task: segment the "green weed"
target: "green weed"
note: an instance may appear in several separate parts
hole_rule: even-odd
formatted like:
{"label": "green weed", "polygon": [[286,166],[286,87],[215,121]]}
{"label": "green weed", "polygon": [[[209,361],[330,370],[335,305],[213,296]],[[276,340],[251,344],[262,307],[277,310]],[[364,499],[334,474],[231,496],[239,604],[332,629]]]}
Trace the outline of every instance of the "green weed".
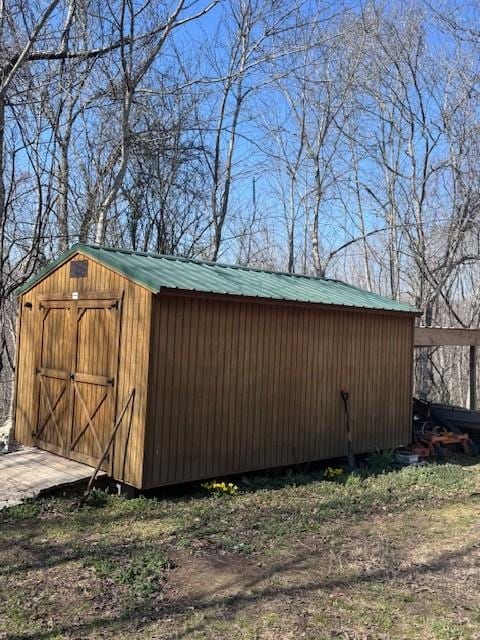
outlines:
{"label": "green weed", "polygon": [[89,494],[86,500],[85,504],[91,507],[98,508],[102,508],[106,506],[109,501],[109,497],[108,493],[98,488],[94,488]]}
{"label": "green weed", "polygon": [[32,519],[42,512],[45,507],[41,500],[34,501],[33,499],[20,504],[0,510],[0,520],[11,521],[19,521]]}
{"label": "green weed", "polygon": [[126,585],[136,596],[147,596],[158,590],[164,581],[167,572],[173,565],[166,553],[160,550],[149,550],[141,552],[127,550],[125,555],[109,558],[101,558],[97,557],[87,558],[84,562],[84,566],[92,567],[100,577],[110,579],[121,585]]}
{"label": "green weed", "polygon": [[366,459],[367,469],[374,474],[379,474],[390,471],[394,468],[395,460],[395,449],[388,449],[382,451],[378,450],[369,454]]}

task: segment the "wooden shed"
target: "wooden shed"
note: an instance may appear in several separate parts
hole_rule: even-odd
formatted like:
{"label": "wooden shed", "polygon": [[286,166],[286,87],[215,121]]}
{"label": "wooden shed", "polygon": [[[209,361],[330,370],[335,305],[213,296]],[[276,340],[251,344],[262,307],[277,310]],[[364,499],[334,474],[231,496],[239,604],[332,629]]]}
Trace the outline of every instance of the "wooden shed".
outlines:
{"label": "wooden shed", "polygon": [[353,448],[357,453],[397,446],[410,440],[414,323],[416,310],[408,305],[375,295],[338,281],[77,244],[21,287],[17,353],[15,439],[94,466],[101,457],[116,424],[118,428],[104,468],[117,480],[140,489],[340,456],[347,452],[344,409],[339,389],[348,389]]}

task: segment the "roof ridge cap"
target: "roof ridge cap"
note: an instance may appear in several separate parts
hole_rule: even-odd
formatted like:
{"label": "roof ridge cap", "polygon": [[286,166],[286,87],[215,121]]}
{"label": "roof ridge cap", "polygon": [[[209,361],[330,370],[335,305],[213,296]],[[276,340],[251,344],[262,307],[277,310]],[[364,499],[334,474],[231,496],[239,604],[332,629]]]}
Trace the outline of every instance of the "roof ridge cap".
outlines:
{"label": "roof ridge cap", "polygon": [[265,268],[203,260],[196,258],[190,258],[169,254],[164,254],[152,252],[147,252],[122,248],[109,247],[102,245],[94,245],[86,243],[78,243],[72,246],[72,248],[77,246],[95,250],[103,250],[111,252],[125,253],[131,255],[135,255],[157,259],[163,259],[187,262],[209,267],[216,267],[234,269],[292,277],[293,278],[303,278],[316,281],[335,282],[349,286],[353,286],[343,281],[336,279],[306,274],[293,273],[279,270],[265,269]]}

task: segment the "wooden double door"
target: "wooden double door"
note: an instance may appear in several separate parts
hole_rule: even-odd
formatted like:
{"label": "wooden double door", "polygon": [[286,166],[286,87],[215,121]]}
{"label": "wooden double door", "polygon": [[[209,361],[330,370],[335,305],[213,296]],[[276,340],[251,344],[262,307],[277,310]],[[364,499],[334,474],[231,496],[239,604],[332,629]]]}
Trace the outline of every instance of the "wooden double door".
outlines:
{"label": "wooden double door", "polygon": [[[82,299],[73,299],[69,296],[46,297],[39,302],[40,342],[37,357],[36,374],[38,407],[36,427],[33,434],[35,446],[93,466],[101,459],[114,424],[118,365],[121,304],[121,297],[111,295],[106,299],[93,295],[82,294]],[[108,468],[108,455],[102,467]]]}

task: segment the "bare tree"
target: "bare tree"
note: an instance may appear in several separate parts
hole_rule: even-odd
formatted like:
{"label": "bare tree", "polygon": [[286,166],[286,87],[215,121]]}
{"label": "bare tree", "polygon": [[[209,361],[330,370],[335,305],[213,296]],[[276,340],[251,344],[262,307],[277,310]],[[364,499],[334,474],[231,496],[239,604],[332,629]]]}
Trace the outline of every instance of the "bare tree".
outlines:
{"label": "bare tree", "polygon": [[[116,172],[111,185],[99,207],[95,236],[95,243],[100,244],[104,241],[106,230],[107,214],[114,203],[121,188],[127,169],[130,155],[132,135],[131,124],[132,110],[136,91],[160,53],[173,30],[199,18],[207,13],[217,4],[218,0],[213,0],[204,7],[197,1],[190,3],[180,0],[172,9],[168,9],[159,21],[157,7],[149,3],[137,9],[129,0],[123,0],[118,19],[112,15],[118,29],[118,40],[121,41],[119,62],[120,86],[112,79],[115,94],[119,92],[121,108],[120,126],[121,130],[120,143],[116,151],[118,158]],[[147,6],[153,10],[153,19],[149,31],[149,37],[141,42],[141,46],[136,46],[135,35],[137,28],[136,23],[139,17],[144,21]],[[199,9],[192,13],[195,8]]]}
{"label": "bare tree", "polygon": [[[456,0],[355,4],[334,2],[304,3],[299,0],[195,0],[191,3],[147,0],[24,0],[0,3],[0,381],[0,398],[6,398],[14,359],[14,288],[75,239],[192,256],[198,256],[342,278],[395,298],[416,301],[424,313],[422,323],[477,326],[480,318],[480,293],[477,286],[480,266],[480,175],[478,61],[480,42],[477,14]],[[451,399],[467,397],[461,367],[464,355],[437,350],[421,353],[419,382],[425,393],[438,392]]]}

